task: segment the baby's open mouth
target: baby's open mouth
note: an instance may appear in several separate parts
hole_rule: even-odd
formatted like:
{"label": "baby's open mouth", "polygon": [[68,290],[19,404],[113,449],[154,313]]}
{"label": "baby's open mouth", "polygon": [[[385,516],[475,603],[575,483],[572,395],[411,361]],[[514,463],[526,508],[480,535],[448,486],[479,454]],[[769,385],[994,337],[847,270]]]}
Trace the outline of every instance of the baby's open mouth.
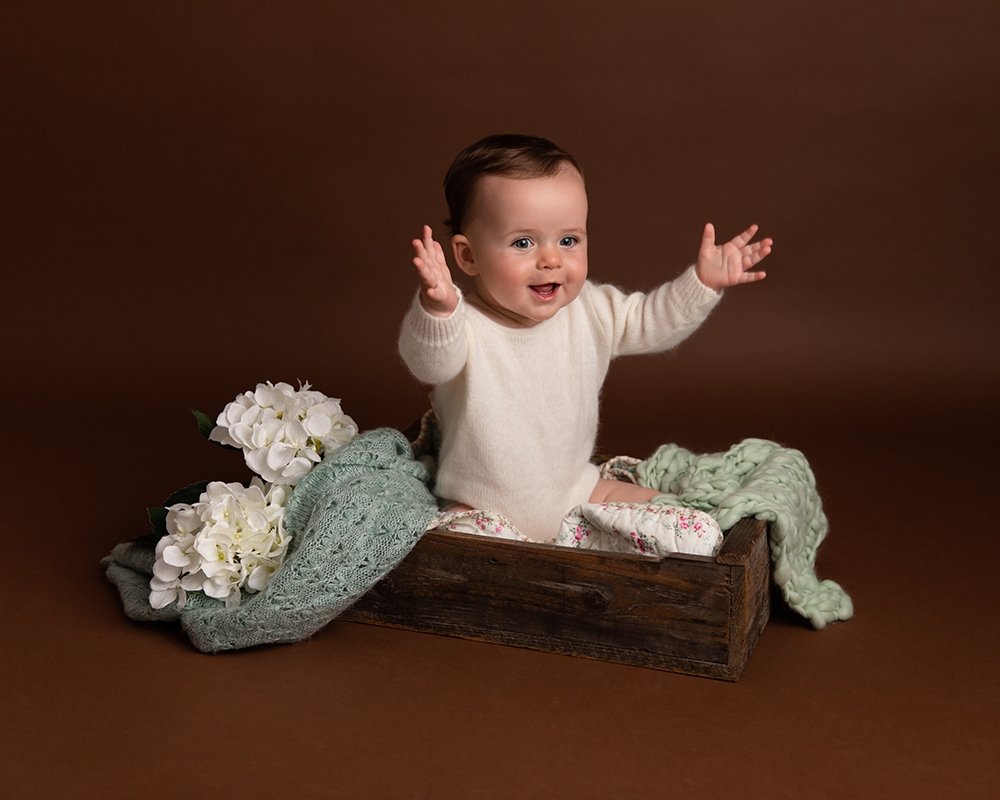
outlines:
{"label": "baby's open mouth", "polygon": [[556,293],[559,287],[559,283],[546,283],[548,284],[534,285],[529,287],[535,295],[542,299],[548,299],[553,297]]}

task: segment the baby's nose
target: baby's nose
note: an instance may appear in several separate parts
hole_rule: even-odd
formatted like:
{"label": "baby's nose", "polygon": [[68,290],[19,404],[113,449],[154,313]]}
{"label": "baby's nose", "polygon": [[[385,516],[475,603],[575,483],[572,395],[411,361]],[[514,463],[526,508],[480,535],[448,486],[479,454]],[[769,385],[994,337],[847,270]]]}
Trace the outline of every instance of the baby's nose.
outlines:
{"label": "baby's nose", "polygon": [[537,265],[539,269],[547,269],[558,268],[561,262],[559,249],[550,245],[539,249],[538,261]]}

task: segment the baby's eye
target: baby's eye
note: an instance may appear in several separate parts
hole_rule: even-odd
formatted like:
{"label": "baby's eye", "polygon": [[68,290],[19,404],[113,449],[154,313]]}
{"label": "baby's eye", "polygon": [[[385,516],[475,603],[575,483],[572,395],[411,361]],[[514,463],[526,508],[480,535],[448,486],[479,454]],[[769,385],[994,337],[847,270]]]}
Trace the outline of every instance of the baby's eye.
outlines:
{"label": "baby's eye", "polygon": [[560,241],[560,246],[565,247],[570,247],[578,243],[578,238],[574,236],[564,236]]}
{"label": "baby's eye", "polygon": [[524,250],[529,248],[531,244],[531,240],[526,237],[522,237],[511,243],[514,248]]}

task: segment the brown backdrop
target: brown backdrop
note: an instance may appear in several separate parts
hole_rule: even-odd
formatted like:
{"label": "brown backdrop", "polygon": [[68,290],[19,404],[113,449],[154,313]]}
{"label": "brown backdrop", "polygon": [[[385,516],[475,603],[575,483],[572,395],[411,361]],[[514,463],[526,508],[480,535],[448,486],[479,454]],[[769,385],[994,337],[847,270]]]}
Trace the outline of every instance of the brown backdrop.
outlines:
{"label": "brown backdrop", "polygon": [[[7,478],[2,780],[11,796],[168,797],[248,787],[248,797],[283,791],[291,797],[473,797],[722,796],[995,796],[997,700],[991,495],[997,399],[997,8],[995,2],[769,2],[423,2],[6,4],[2,17],[4,359],[8,422]],[[730,236],[755,220],[776,243],[765,283],[731,292],[705,329],[669,357],[618,362],[605,386],[601,451],[644,455],[663,441],[713,451],[752,435],[802,448],[813,463],[832,525],[818,568],[853,593],[857,618],[816,634],[779,613],[737,685],[481,644],[338,623],[305,644],[211,658],[196,654],[177,631],[128,623],[96,563],[115,542],[144,532],[144,508],[195,478],[245,479],[240,459],[199,442],[186,409],[215,411],[258,380],[305,380],[336,397],[364,428],[406,425],[426,407],[426,390],[412,382],[394,352],[397,324],[414,289],[408,242],[426,220],[442,228],[441,176],[456,151],[484,133],[535,132],[558,141],[583,163],[591,196],[591,276],[640,289],[677,274],[694,256],[705,220]]]}

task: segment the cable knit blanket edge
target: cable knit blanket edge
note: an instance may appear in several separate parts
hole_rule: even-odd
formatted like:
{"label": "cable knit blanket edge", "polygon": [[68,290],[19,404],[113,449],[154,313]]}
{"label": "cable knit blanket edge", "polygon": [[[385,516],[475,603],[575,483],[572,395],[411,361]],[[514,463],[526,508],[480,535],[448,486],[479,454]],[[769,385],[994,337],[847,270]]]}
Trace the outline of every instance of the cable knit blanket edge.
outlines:
{"label": "cable knit blanket edge", "polygon": [[663,492],[653,502],[691,507],[709,512],[725,531],[742,518],[751,516],[771,522],[769,539],[774,579],[790,608],[805,617],[819,630],[834,621],[853,617],[853,602],[841,586],[830,580],[819,581],[815,571],[817,549],[827,535],[828,526],[811,468],[801,452],[764,439],[746,439],[723,453],[697,455],[674,444],[661,446],[653,456],[635,467],[637,483]]}

